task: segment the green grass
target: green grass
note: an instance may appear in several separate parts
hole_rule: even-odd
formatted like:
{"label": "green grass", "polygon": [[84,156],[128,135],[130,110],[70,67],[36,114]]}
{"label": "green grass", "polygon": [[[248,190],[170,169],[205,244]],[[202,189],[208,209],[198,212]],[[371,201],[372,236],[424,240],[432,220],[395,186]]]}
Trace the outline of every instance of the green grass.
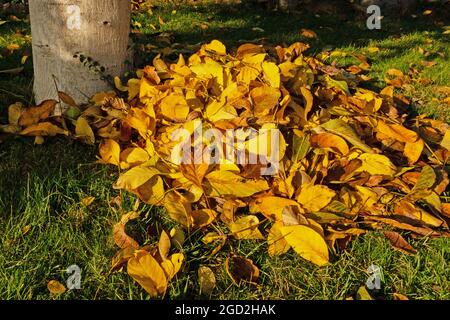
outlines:
{"label": "green grass", "polygon": [[[110,168],[94,164],[95,150],[61,138],[51,140],[43,147],[35,147],[29,139],[19,138],[4,142],[0,154],[1,211],[0,297],[6,299],[52,299],[46,287],[48,281],[54,278],[64,282],[68,276],[65,271],[72,263],[82,267],[82,290],[71,291],[59,298],[68,299],[147,299],[146,293],[123,272],[109,274],[111,258],[117,250],[111,238],[112,225],[120,219],[120,213],[115,213],[108,207],[108,202],[121,193],[111,188],[115,174]],[[347,251],[340,252],[329,267],[319,268],[303,260],[293,253],[273,258],[266,254],[266,244],[254,241],[237,241],[228,244],[219,255],[211,259],[207,256],[211,249],[201,245],[199,234],[189,236],[184,249],[188,259],[188,263],[176,281],[171,282],[167,295],[171,298],[194,298],[199,294],[196,272],[199,265],[209,265],[215,270],[219,283],[212,297],[223,299],[344,299],[352,295],[368,280],[367,267],[373,263],[383,268],[384,276],[383,289],[373,294],[388,298],[395,292],[404,294],[413,299],[450,299],[448,262],[450,258],[449,239],[422,239],[411,242],[420,252],[412,257],[393,250],[380,233],[371,232],[353,242]],[[224,270],[224,259],[232,252],[251,258],[261,271],[261,282],[257,285],[234,286]],[[161,221],[167,227],[171,223],[161,218],[161,212],[144,206],[141,210],[143,216],[149,214],[148,220],[133,226],[131,233],[142,234],[140,230],[150,221]],[[97,197],[89,209],[80,204],[81,199],[90,195]],[[133,200],[128,194],[122,194],[124,211],[131,209]],[[23,234],[24,226],[30,226],[29,232]],[[154,243],[154,238],[142,239]]]}
{"label": "green grass", "polygon": [[[111,168],[95,164],[96,149],[62,138],[49,139],[43,146],[34,146],[31,139],[19,137],[0,137],[0,299],[148,299],[148,295],[123,272],[110,273],[111,259],[117,250],[112,239],[112,227],[119,219],[122,212],[114,212],[107,203],[116,196],[122,196],[123,212],[132,209],[134,197],[110,188],[118,174]],[[200,298],[196,271],[199,265],[209,265],[217,275],[217,286],[211,297],[222,299],[343,299],[354,296],[359,287],[364,285],[368,277],[367,269],[372,263],[382,267],[384,275],[383,289],[371,293],[378,298],[390,299],[393,293],[402,293],[413,299],[450,299],[450,239],[411,239],[411,244],[418,249],[418,254],[411,256],[393,250],[381,233],[370,232],[352,242],[347,250],[336,254],[330,267],[318,268],[292,253],[273,258],[268,256],[266,243],[251,241],[234,241],[227,244],[216,257],[209,257],[212,248],[201,243],[199,234],[189,235],[183,249],[187,257],[187,263],[176,279],[170,283],[166,299]],[[134,39],[137,45],[150,43],[160,45],[153,33],[161,31],[170,33],[174,42],[191,45],[217,38],[233,49],[243,42],[263,38],[273,44],[307,41],[311,44],[310,54],[318,53],[327,46],[346,52],[364,53],[370,45],[380,47],[380,52],[368,55],[372,65],[370,75],[374,80],[369,85],[376,88],[384,86],[383,75],[388,68],[397,68],[406,72],[412,64],[423,71],[423,76],[433,79],[428,86],[414,85],[404,92],[415,101],[415,111],[449,119],[450,113],[434,88],[450,84],[450,72],[448,36],[442,35],[442,26],[429,17],[386,20],[382,31],[370,31],[365,29],[363,20],[352,21],[352,17],[316,17],[308,13],[287,15],[239,5],[197,5],[154,8],[152,16],[145,12],[133,18],[142,24],[141,36]],[[22,56],[29,48],[29,41],[15,32],[21,29],[24,36],[30,32],[26,22],[18,21],[0,25],[0,70],[18,67]],[[32,64],[28,61],[23,72],[17,75],[0,75],[0,121],[5,119],[7,105],[18,100],[31,101]],[[231,252],[251,258],[262,272],[258,285],[233,285],[224,268],[224,261]],[[169,227],[173,225],[160,210],[141,205],[140,210],[145,220],[131,224],[129,232],[143,242],[153,243],[158,240],[143,232],[149,224]],[[48,280],[56,279],[64,283],[68,276],[65,270],[74,263],[82,268],[82,289],[68,292],[58,297],[51,296],[46,287]],[[429,69],[419,64],[425,59],[416,51],[419,47],[433,52],[432,57],[438,63]],[[305,39],[297,32],[302,28],[312,29],[318,33],[318,39]],[[96,196],[94,203],[86,209],[80,202],[85,196]],[[4,50],[11,43],[21,44],[20,51],[10,54]],[[141,53],[141,64],[152,59],[156,52]],[[152,30],[151,23],[159,29],[158,15],[166,22],[158,31]],[[209,24],[207,30],[194,25],[193,21]],[[265,32],[253,31],[254,27],[262,28]],[[341,59],[338,64],[348,63],[347,59]],[[432,39],[432,45],[426,45],[427,39]],[[27,225],[30,230],[24,234],[23,230]]]}
{"label": "green grass", "polygon": [[[417,110],[433,116],[450,120],[450,106],[442,101],[443,96],[434,90],[436,86],[447,86],[450,82],[450,57],[449,35],[444,35],[444,22],[431,16],[422,17],[384,18],[381,30],[367,30],[365,19],[351,15],[342,14],[330,16],[323,15],[319,17],[307,12],[289,14],[278,12],[268,12],[262,9],[243,5],[216,5],[200,4],[194,7],[186,5],[157,7],[151,16],[147,13],[134,16],[134,20],[141,24],[140,35],[135,41],[139,43],[161,45],[155,35],[160,32],[169,33],[176,44],[192,45],[218,39],[225,43],[231,50],[243,43],[250,42],[264,43],[276,45],[302,41],[310,44],[311,48],[307,53],[313,55],[326,49],[367,55],[372,66],[369,75],[374,79],[366,86],[379,89],[385,86],[384,75],[388,69],[397,68],[406,73],[412,66],[421,72],[421,78],[429,78],[433,81],[428,85],[414,84],[405,92],[408,97],[413,98]],[[299,31],[304,28],[314,30],[317,34],[317,38],[309,39],[302,36]],[[151,62],[156,53],[150,51],[142,58],[143,62]],[[426,60],[437,62],[433,67],[424,67],[421,63]],[[376,46],[381,50],[376,53],[369,53],[366,48]],[[336,59],[339,66],[353,61],[348,59]],[[420,48],[427,52],[428,58],[418,52]],[[160,25],[158,21],[160,16],[166,24]],[[203,30],[199,24],[205,24],[209,27]],[[176,59],[178,55],[174,53],[171,58]],[[259,27],[263,32],[254,29]],[[155,31],[151,26],[157,27]]]}

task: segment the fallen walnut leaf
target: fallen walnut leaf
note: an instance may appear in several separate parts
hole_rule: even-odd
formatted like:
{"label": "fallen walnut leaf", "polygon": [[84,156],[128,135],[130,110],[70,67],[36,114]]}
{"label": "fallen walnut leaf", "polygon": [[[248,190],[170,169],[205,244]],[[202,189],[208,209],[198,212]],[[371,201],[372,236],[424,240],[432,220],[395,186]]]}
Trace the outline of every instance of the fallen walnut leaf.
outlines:
{"label": "fallen walnut leaf", "polygon": [[88,144],[94,144],[95,142],[95,136],[93,131],[89,124],[89,123],[84,117],[80,116],[77,121],[76,124],[76,128],[75,130],[77,137],[82,139],[83,140]]}
{"label": "fallen walnut leaf", "polygon": [[21,115],[19,119],[19,125],[25,127],[29,127],[29,126],[37,124],[40,120],[44,120],[48,119],[51,114],[54,110],[58,102],[54,100],[46,100],[39,105],[35,107],[27,108]]}
{"label": "fallen walnut leaf", "polygon": [[254,265],[252,260],[242,257],[235,255],[227,258],[225,262],[225,267],[228,274],[235,284],[238,285],[242,282],[247,282],[254,283],[258,280],[260,273],[258,267]]}
{"label": "fallen walnut leaf", "polygon": [[393,300],[409,300],[408,297],[402,294],[398,293],[393,293]]}
{"label": "fallen walnut leaf", "polygon": [[417,253],[417,250],[412,247],[399,233],[392,231],[383,231],[383,233],[390,242],[392,246],[402,252],[409,254],[413,254]]}
{"label": "fallen walnut leaf", "polygon": [[139,248],[139,244],[132,238],[126,234],[125,229],[125,227],[128,222],[128,221],[136,219],[139,215],[135,212],[130,212],[122,216],[121,221],[115,224],[113,228],[113,237],[116,244],[117,245],[122,249],[127,247],[138,248]]}
{"label": "fallen walnut leaf", "polygon": [[48,282],[47,287],[47,288],[50,292],[50,293],[58,295],[66,292],[66,289],[64,285],[58,281],[56,280],[52,280]]}
{"label": "fallen walnut leaf", "polygon": [[232,234],[236,239],[264,239],[264,237],[261,233],[258,228],[259,224],[259,221],[257,217],[252,215],[247,215],[236,220],[236,221],[229,224],[229,227]]}
{"label": "fallen walnut leaf", "polygon": [[356,294],[356,300],[374,300],[370,294],[365,287],[366,286],[361,286],[358,290]]}
{"label": "fallen walnut leaf", "polygon": [[150,254],[150,253],[144,250],[140,250],[135,252],[133,257],[128,260],[127,267],[127,271],[130,276],[137,282],[153,297],[164,294],[167,288],[168,282],[164,271],[157,261]]}
{"label": "fallen walnut leaf", "polygon": [[88,207],[94,202],[95,198],[94,196],[90,196],[83,198],[81,201],[82,204],[86,207]]}
{"label": "fallen walnut leaf", "polygon": [[323,237],[315,230],[305,225],[295,225],[291,226],[286,226],[281,228],[281,232],[287,242],[301,257],[320,266],[328,265],[329,259],[328,247]]}
{"label": "fallen walnut leaf", "polygon": [[197,272],[200,289],[200,294],[209,295],[210,295],[216,286],[216,278],[213,271],[208,267],[204,266],[200,266]]}
{"label": "fallen walnut leaf", "polygon": [[49,122],[42,122],[37,124],[31,125],[27,127],[20,132],[21,135],[32,136],[55,136],[59,134],[66,135],[68,135],[68,131],[65,130]]}

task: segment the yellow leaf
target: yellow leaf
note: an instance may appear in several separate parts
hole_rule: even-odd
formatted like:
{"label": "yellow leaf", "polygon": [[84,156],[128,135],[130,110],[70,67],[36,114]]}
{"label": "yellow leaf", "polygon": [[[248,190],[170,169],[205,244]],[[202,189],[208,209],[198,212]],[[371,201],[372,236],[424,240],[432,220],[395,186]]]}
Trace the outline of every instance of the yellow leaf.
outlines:
{"label": "yellow leaf", "polygon": [[27,127],[36,124],[41,120],[44,120],[48,118],[54,110],[57,103],[55,100],[46,100],[39,105],[35,107],[27,108],[21,115],[19,121],[19,125]]}
{"label": "yellow leaf", "polygon": [[391,76],[399,77],[403,77],[404,75],[404,73],[400,70],[393,68],[392,68],[388,70],[387,69],[386,74],[387,74]]}
{"label": "yellow leaf", "polygon": [[237,239],[265,239],[261,233],[258,228],[259,222],[258,217],[251,215],[247,215],[236,220],[236,221],[229,224],[230,231],[231,231],[233,236]]}
{"label": "yellow leaf", "polygon": [[288,206],[295,206],[300,208],[300,205],[296,201],[285,198],[273,196],[264,196],[266,197],[257,198],[250,206],[250,211],[252,214],[261,213],[268,218],[272,219],[276,221],[282,221],[282,213],[284,208]]}
{"label": "yellow leaf", "polygon": [[394,208],[394,212],[399,215],[405,216],[412,219],[416,219],[434,227],[440,227],[444,222],[440,219],[427,212],[421,208],[416,206],[412,203],[405,200],[401,200],[403,201],[398,202]]}
{"label": "yellow leaf", "polygon": [[143,250],[136,251],[134,256],[128,260],[127,269],[128,274],[137,282],[153,297],[164,294],[167,288],[167,279],[163,269],[158,263],[148,252]]}
{"label": "yellow leaf", "polygon": [[206,108],[205,115],[204,113],[205,118],[211,120],[209,121],[216,122],[222,120],[230,120],[236,118],[238,115],[236,109],[232,106],[228,104],[227,104],[225,99],[220,99],[222,100],[214,100],[210,103],[208,105]]}
{"label": "yellow leaf", "polygon": [[252,29],[253,31],[264,32],[264,29],[263,29],[259,27],[253,27]]}
{"label": "yellow leaf", "polygon": [[307,211],[312,212],[316,212],[327,206],[336,195],[335,191],[334,191],[323,185],[317,185],[305,184],[301,189],[299,194],[297,200]]}
{"label": "yellow leaf", "polygon": [[146,162],[150,160],[150,157],[146,150],[145,150],[141,148],[137,147],[135,148],[130,148],[126,149],[120,154],[121,166],[122,169],[128,169],[126,168],[137,166]]}
{"label": "yellow leaf", "polygon": [[265,50],[264,49],[262,45],[257,45],[249,43],[245,43],[247,44],[243,44],[237,49],[236,56],[239,60],[240,59],[247,55],[251,55],[260,53],[264,53]]}
{"label": "yellow leaf", "polygon": [[413,191],[422,190],[427,190],[431,188],[436,182],[436,178],[437,178],[436,174],[434,170],[431,166],[427,165],[425,165],[422,169],[418,179],[415,185],[414,186]]}
{"label": "yellow leaf", "polygon": [[262,71],[262,63],[266,56],[265,52],[260,54],[256,54],[252,55],[250,54],[245,55],[242,61],[242,67],[238,70],[240,70],[236,80],[244,82],[249,85],[251,81],[256,79]]}
{"label": "yellow leaf", "polygon": [[124,224],[120,222],[116,224],[115,224],[113,228],[113,236],[114,240],[117,245],[118,246],[123,249],[128,247],[136,249],[139,248],[139,244],[132,238],[126,234],[125,229],[125,224]]}
{"label": "yellow leaf", "polygon": [[22,229],[22,235],[25,235],[30,231],[31,227],[30,225],[25,225]]}
{"label": "yellow leaf", "polygon": [[419,159],[421,155],[424,148],[424,140],[420,139],[413,143],[406,142],[404,150],[403,152],[406,157],[408,160],[408,164],[410,165],[414,165]]}
{"label": "yellow leaf", "polygon": [[366,286],[361,286],[358,290],[356,295],[356,299],[359,300],[374,300],[369,293],[365,287]]}
{"label": "yellow leaf", "polygon": [[161,204],[164,199],[165,193],[163,179],[159,176],[154,176],[134,191],[140,198],[142,200],[147,204],[157,205],[161,205]]}
{"label": "yellow leaf", "polygon": [[363,205],[367,208],[371,208],[375,205],[379,198],[378,194],[374,191],[372,189],[361,186],[356,186],[356,188],[361,199],[361,204]]}
{"label": "yellow leaf", "polygon": [[220,235],[216,232],[209,232],[202,238],[202,242],[206,244],[209,244],[219,240],[223,241],[228,237],[225,235]]}
{"label": "yellow leaf", "polygon": [[174,274],[178,273],[178,272],[181,268],[183,264],[184,259],[184,255],[181,253],[176,253],[170,256],[170,260],[174,266]]}
{"label": "yellow leaf", "polygon": [[311,138],[311,144],[315,147],[330,149],[334,152],[337,152],[343,155],[345,155],[349,153],[349,149],[347,144],[344,139],[334,134],[330,133],[322,133],[314,135]]}
{"label": "yellow leaf", "polygon": [[82,138],[86,143],[90,144],[94,144],[95,142],[95,136],[87,120],[83,117],[79,117],[76,123],[76,127],[75,131],[78,138]]}
{"label": "yellow leaf", "polygon": [[20,49],[20,46],[17,44],[8,44],[6,48],[10,51],[15,51]]}
{"label": "yellow leaf", "polygon": [[408,297],[402,294],[398,293],[393,293],[393,300],[409,300]]}
{"label": "yellow leaf", "polygon": [[192,224],[192,220],[191,213],[192,212],[190,203],[182,195],[175,191],[170,191],[165,195],[164,202],[164,206],[167,212],[172,219],[181,224],[189,228]]}
{"label": "yellow leaf", "polygon": [[198,187],[202,188],[202,184],[204,177],[207,172],[210,166],[206,163],[202,163],[200,164],[182,164],[179,166],[180,170],[184,177],[194,184]]}
{"label": "yellow leaf", "polygon": [[120,90],[118,91],[127,92],[129,89],[129,87],[123,85],[120,78],[117,76],[115,77],[114,78],[114,82],[116,89]]}
{"label": "yellow leaf", "polygon": [[333,119],[323,124],[322,127],[328,131],[335,134],[340,136],[356,147],[367,153],[371,153],[372,149],[363,142],[361,140],[352,128],[351,126],[341,119]]}
{"label": "yellow leaf", "polygon": [[205,45],[205,49],[208,51],[211,51],[219,55],[226,55],[226,48],[224,44],[217,40],[212,40],[212,42],[208,44]]}
{"label": "yellow leaf", "polygon": [[444,136],[440,144],[443,147],[449,151],[450,151],[450,129],[447,129],[445,132]]}
{"label": "yellow leaf", "polygon": [[184,255],[181,253],[175,253],[167,259],[161,262],[161,267],[162,267],[164,271],[168,281],[170,281],[178,272],[180,270],[184,260]]}
{"label": "yellow leaf", "polygon": [[134,190],[141,186],[149,180],[154,176],[160,174],[159,170],[153,167],[138,166],[131,169],[126,172],[120,176],[117,182],[113,188],[119,189]]}
{"label": "yellow leaf", "polygon": [[280,98],[281,94],[280,90],[267,86],[262,86],[253,89],[250,93],[251,98],[253,103],[253,111],[256,116],[263,116],[267,115],[271,113],[275,106],[277,106]]}
{"label": "yellow leaf", "polygon": [[282,160],[285,154],[287,146],[283,135],[276,125],[271,123],[265,123],[260,129],[256,137],[250,139],[244,142],[245,147],[250,153],[259,155],[269,163],[275,164]]}
{"label": "yellow leaf", "polygon": [[24,55],[23,57],[22,55],[21,64],[24,65],[25,64],[29,57],[28,55]]}
{"label": "yellow leaf", "polygon": [[223,67],[217,62],[213,60],[208,60],[204,63],[196,64],[197,65],[193,65],[189,68],[199,77],[205,79],[214,79],[218,82],[216,83],[220,86],[223,86],[224,82],[224,78]]}
{"label": "yellow leaf", "polygon": [[332,78],[328,75],[326,75],[325,78],[326,87],[329,88],[339,89],[341,91],[347,94],[348,95],[350,95],[349,87],[347,82],[343,80],[336,80]]}
{"label": "yellow leaf", "polygon": [[329,259],[328,247],[323,237],[315,230],[305,225],[295,225],[291,226],[287,226],[281,227],[281,232],[287,242],[301,257],[320,266],[328,265]]}
{"label": "yellow leaf", "polygon": [[139,95],[140,91],[141,80],[139,79],[129,79],[127,85],[128,83],[128,101],[130,101]]}
{"label": "yellow leaf", "polygon": [[65,292],[66,290],[65,286],[63,284],[56,280],[52,280],[48,282],[47,287],[51,294],[61,294]]}
{"label": "yellow leaf", "polygon": [[392,138],[402,142],[409,143],[413,143],[417,141],[418,137],[417,133],[404,127],[404,126],[397,124],[387,124],[379,119],[377,127],[378,132],[380,132]]}
{"label": "yellow leaf", "polygon": [[304,119],[307,120],[307,117],[309,113],[312,109],[313,105],[313,99],[314,99],[312,94],[311,91],[304,87],[301,87],[300,90],[305,101],[305,105],[304,110],[305,110],[304,115]]}
{"label": "yellow leaf", "polygon": [[184,231],[180,228],[174,227],[176,228],[172,228],[170,232],[171,242],[172,245],[178,248],[181,248],[185,240],[185,236]]}
{"label": "yellow leaf", "polygon": [[317,38],[317,34],[312,30],[308,29],[301,29],[301,30],[300,34],[305,37],[308,38]]}
{"label": "yellow leaf", "polygon": [[45,141],[43,137],[38,135],[38,136],[35,137],[35,139],[34,143],[37,145],[42,145]]}
{"label": "yellow leaf", "polygon": [[66,130],[59,128],[59,127],[48,122],[42,122],[37,124],[28,127],[20,132],[21,135],[34,136],[54,136],[58,134],[67,135],[69,134]]}
{"label": "yellow leaf", "polygon": [[278,67],[275,63],[266,61],[262,63],[262,67],[264,74],[264,76],[269,85],[274,88],[279,88],[280,86],[281,79],[280,78],[280,71]]}
{"label": "yellow leaf", "polygon": [[210,224],[215,220],[217,216],[217,212],[213,210],[209,209],[198,209],[200,210],[196,210],[192,211],[191,215],[193,220],[193,226],[196,228],[201,228],[206,226]]}
{"label": "yellow leaf", "polygon": [[8,120],[10,125],[15,125],[15,126],[19,125],[19,120],[24,110],[23,104],[18,102],[9,106],[8,111]]}
{"label": "yellow leaf", "polygon": [[21,129],[21,127],[17,125],[0,125],[0,132],[12,134],[16,134],[20,133]]}
{"label": "yellow leaf", "polygon": [[81,201],[82,204],[86,207],[90,206],[94,201],[95,199],[96,198],[92,196],[88,196],[88,197],[83,198]]}
{"label": "yellow leaf", "polygon": [[360,172],[365,171],[372,175],[384,175],[391,176],[395,175],[396,171],[396,167],[390,160],[390,159],[383,155],[379,154],[374,154],[364,153],[359,156],[359,158],[362,162],[362,165],[355,171]]}
{"label": "yellow leaf", "polygon": [[185,120],[189,112],[189,107],[184,97],[177,95],[170,95],[163,99],[160,104],[161,110],[161,114],[167,118],[171,120],[177,120],[175,121]]}
{"label": "yellow leaf", "polygon": [[281,231],[282,226],[283,227],[282,223],[275,223],[270,230],[268,236],[267,240],[268,244],[268,252],[270,256],[280,255],[287,252],[290,248],[291,247],[284,237]]}
{"label": "yellow leaf", "polygon": [[116,165],[118,166],[120,162],[120,148],[119,144],[115,141],[111,139],[105,139],[101,144],[99,149],[99,153],[104,163]]}
{"label": "yellow leaf", "polygon": [[226,196],[247,197],[259,192],[269,189],[269,186],[265,180],[261,179],[246,179],[230,171],[214,171],[205,176],[205,192],[210,196]]}
{"label": "yellow leaf", "polygon": [[167,259],[170,249],[171,245],[170,238],[168,234],[163,230],[161,233],[159,242],[158,243],[158,248],[160,255],[163,259],[163,260]]}
{"label": "yellow leaf", "polygon": [[98,106],[99,107],[104,105],[108,99],[110,99],[116,97],[116,93],[113,91],[109,91],[107,92],[101,92],[94,95],[91,99],[91,100],[94,104],[94,106]]}
{"label": "yellow leaf", "polygon": [[155,119],[148,115],[145,110],[137,108],[131,108],[127,116],[126,121],[132,128],[136,129],[143,138],[147,138],[151,135],[155,125],[156,124]]}

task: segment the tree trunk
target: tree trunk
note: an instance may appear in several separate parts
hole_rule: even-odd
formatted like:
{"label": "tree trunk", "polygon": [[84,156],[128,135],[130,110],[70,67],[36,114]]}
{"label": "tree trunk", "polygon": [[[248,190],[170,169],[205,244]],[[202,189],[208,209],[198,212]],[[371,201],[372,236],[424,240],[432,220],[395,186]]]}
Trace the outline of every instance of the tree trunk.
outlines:
{"label": "tree trunk", "polygon": [[123,74],[127,66],[130,25],[130,0],[29,0],[29,6],[31,23],[34,72],[34,95],[37,103],[47,99],[57,99],[57,90],[62,91],[68,94],[79,104],[87,102],[89,97],[97,92],[112,89],[102,75],[118,75]]}

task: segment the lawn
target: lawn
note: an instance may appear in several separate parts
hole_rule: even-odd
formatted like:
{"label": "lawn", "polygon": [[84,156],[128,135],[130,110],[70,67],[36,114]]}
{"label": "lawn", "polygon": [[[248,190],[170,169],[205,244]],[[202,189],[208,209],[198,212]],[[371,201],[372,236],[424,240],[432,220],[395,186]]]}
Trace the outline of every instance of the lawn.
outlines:
{"label": "lawn", "polygon": [[[63,138],[48,139],[43,146],[34,146],[32,138],[0,136],[0,299],[148,299],[148,295],[124,272],[110,272],[111,260],[117,249],[112,238],[112,227],[120,218],[121,213],[111,209],[110,201],[120,196],[124,213],[133,207],[134,197],[110,188],[117,176],[115,169],[95,164],[97,149]],[[450,106],[443,102],[443,95],[437,88],[450,84],[450,49],[444,23],[432,15],[423,16],[419,10],[415,18],[410,16],[401,19],[385,17],[381,30],[368,31],[362,18],[338,14],[317,16],[306,11],[288,14],[273,12],[247,4],[172,4],[133,14],[136,64],[143,65],[157,54],[155,47],[163,47],[161,37],[167,37],[180,45],[180,52],[194,52],[197,44],[220,38],[231,49],[244,42],[289,43],[302,40],[312,45],[308,54],[315,55],[326,49],[337,52],[366,54],[371,64],[369,87],[376,88],[384,87],[384,73],[392,67],[406,72],[412,67],[421,71],[422,78],[432,80],[409,86],[404,93],[414,101],[414,112],[427,113],[431,116],[450,120]],[[377,232],[370,232],[352,242],[346,250],[334,255],[330,266],[318,268],[291,252],[275,258],[268,256],[266,242],[249,241],[229,242],[218,255],[210,256],[211,248],[202,244],[200,234],[189,234],[183,249],[188,262],[169,287],[165,298],[177,299],[206,297],[199,294],[197,270],[200,265],[208,265],[216,272],[217,286],[209,298],[224,299],[343,299],[354,297],[359,287],[364,286],[369,275],[366,269],[374,263],[383,269],[382,289],[371,292],[374,297],[390,300],[395,292],[413,299],[450,299],[450,242],[449,238],[433,239],[423,238],[409,241],[419,252],[415,255],[409,255],[393,250],[383,235]],[[30,55],[30,30],[24,15],[17,14],[17,20],[0,15],[0,20],[9,21],[0,26],[0,70],[25,67],[19,74],[0,74],[0,122],[5,121],[7,105],[16,101],[31,102],[32,60],[22,61],[24,55]],[[262,271],[258,285],[234,285],[224,269],[224,260],[231,252],[250,258]],[[129,232],[142,241],[157,241],[145,232],[149,225],[168,227],[174,226],[160,210],[141,204],[143,220],[132,224]],[[55,278],[65,284],[67,267],[74,264],[82,268],[82,289],[69,291],[59,296],[52,296],[47,289],[47,282]],[[312,29],[318,36],[310,39],[301,35],[300,29]],[[86,196],[95,196],[94,203],[88,207],[80,203]],[[340,56],[336,62],[339,66],[351,63],[351,58]],[[19,50],[11,50],[10,44],[19,44]],[[168,58],[177,54],[168,52]],[[434,61],[434,65],[422,61]]]}

